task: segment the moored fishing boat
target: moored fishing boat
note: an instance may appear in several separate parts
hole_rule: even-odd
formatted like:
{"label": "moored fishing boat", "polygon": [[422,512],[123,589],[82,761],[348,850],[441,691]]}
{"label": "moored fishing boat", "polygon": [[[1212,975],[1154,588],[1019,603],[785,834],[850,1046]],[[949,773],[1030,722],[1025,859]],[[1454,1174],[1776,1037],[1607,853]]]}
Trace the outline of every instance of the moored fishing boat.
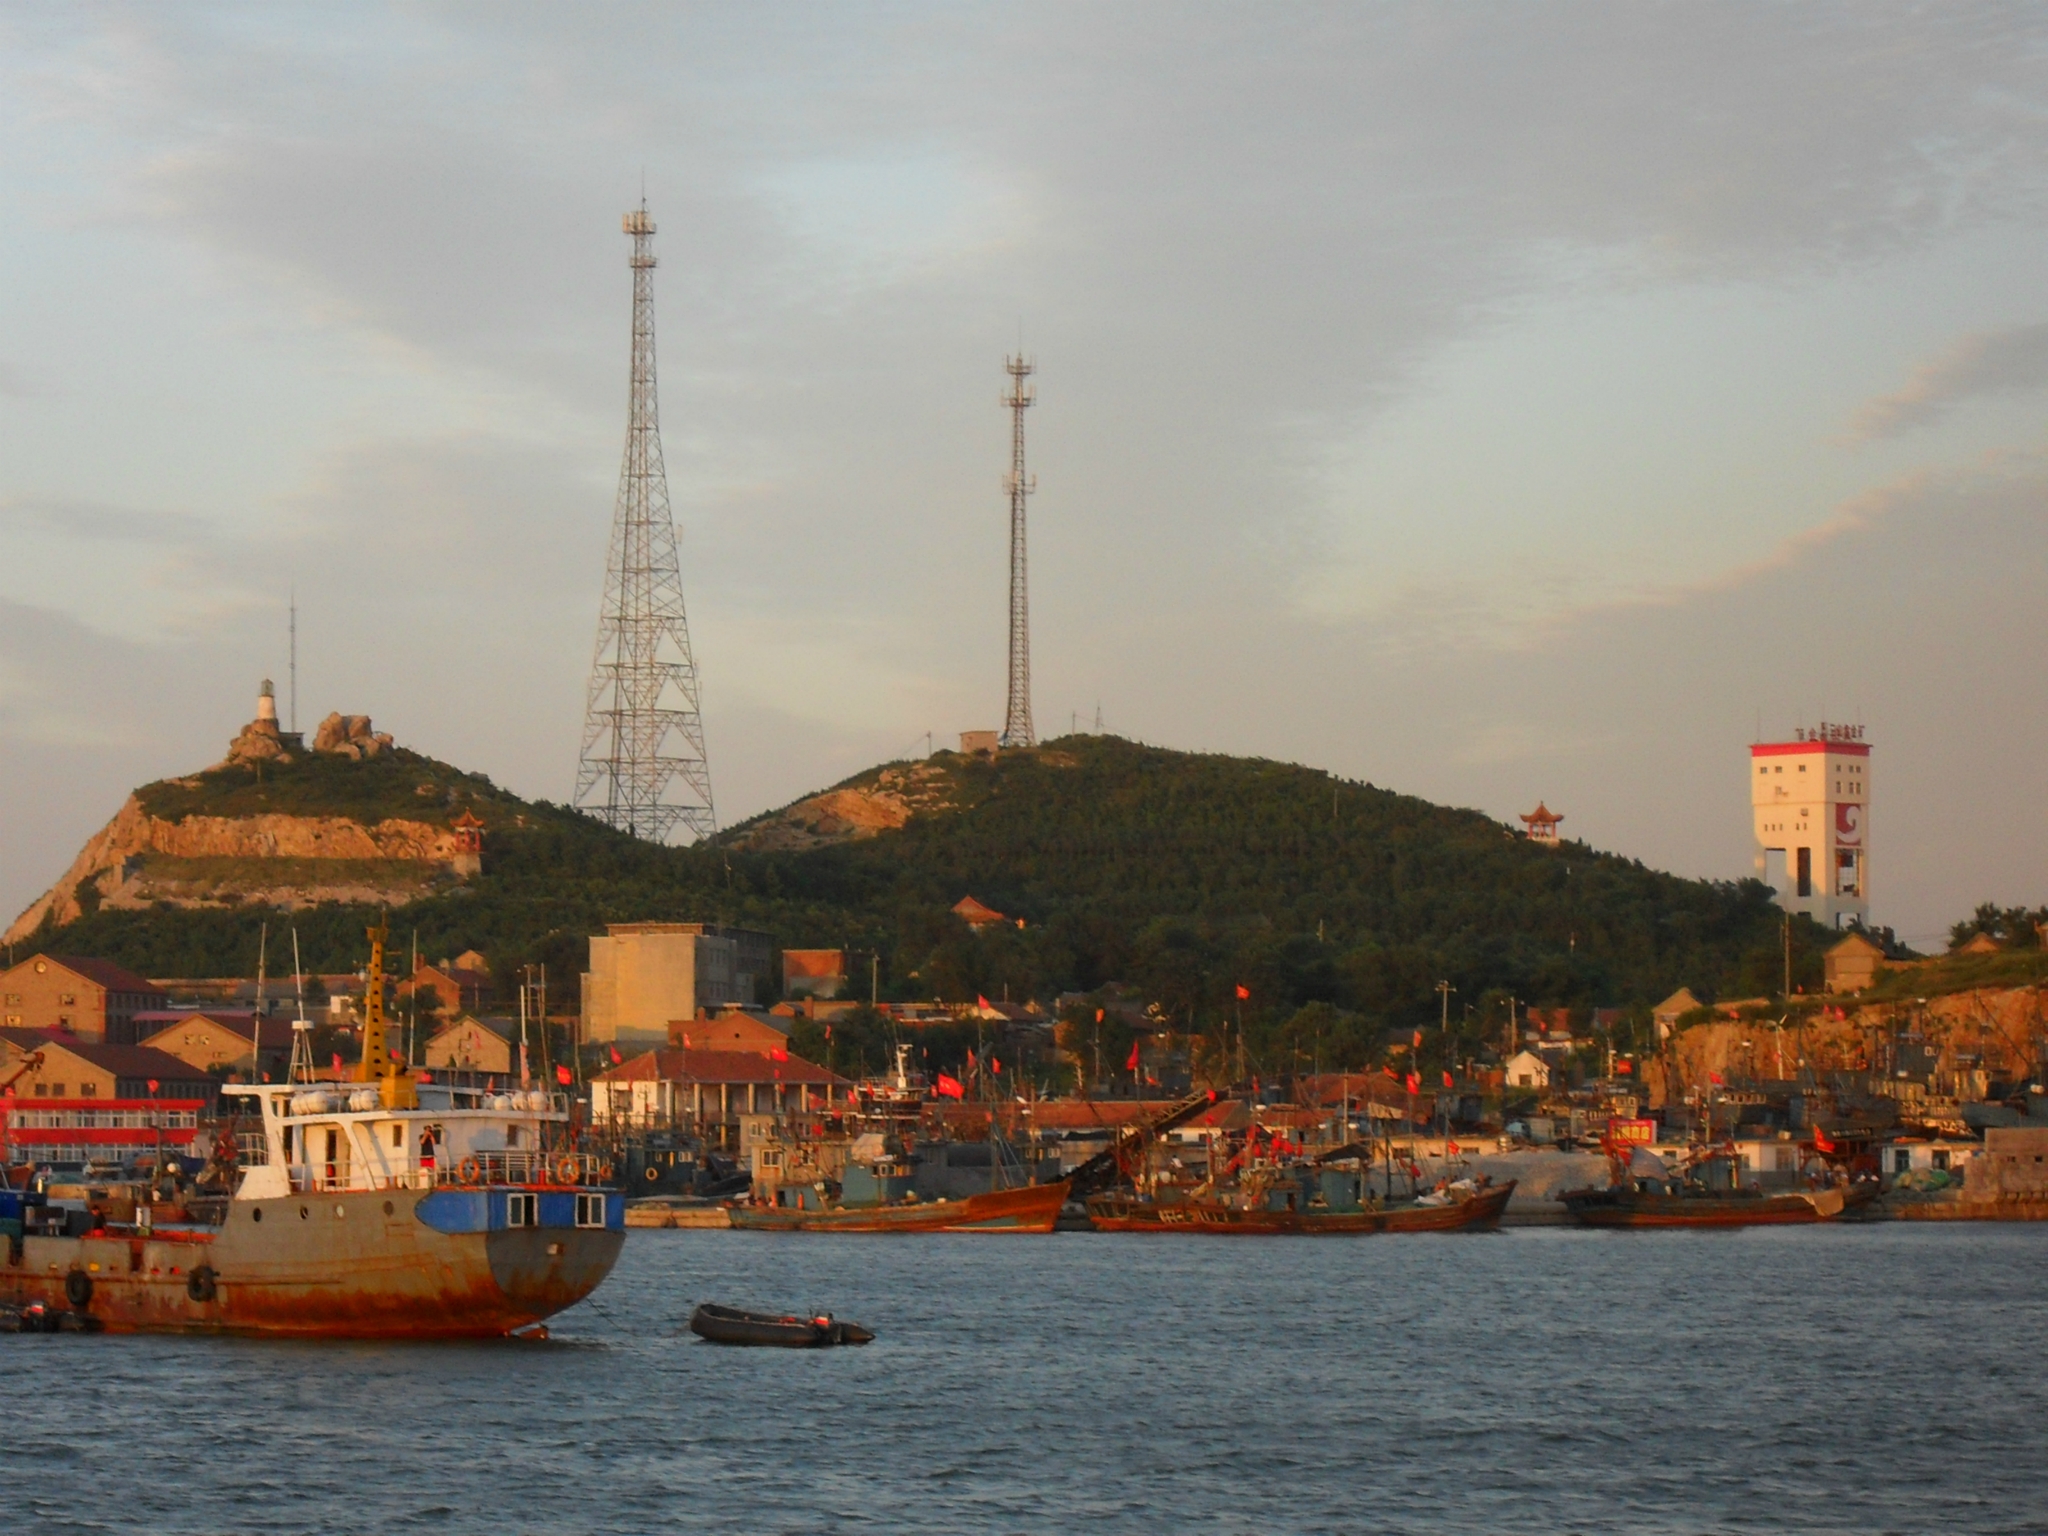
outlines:
{"label": "moored fishing boat", "polygon": [[1747,1190],[1709,1190],[1682,1188],[1671,1192],[1623,1187],[1569,1191],[1559,1197],[1571,1216],[1582,1225],[1602,1227],[1718,1227],[1809,1223],[1835,1220],[1875,1198],[1878,1186],[1867,1184],[1770,1193]]}
{"label": "moored fishing boat", "polygon": [[1093,1195],[1087,1203],[1088,1216],[1097,1231],[1259,1236],[1365,1235],[1479,1229],[1497,1224],[1514,1191],[1514,1180],[1500,1186],[1450,1186],[1441,1198],[1383,1203],[1375,1200],[1347,1209],[1287,1208],[1218,1199],[1159,1200],[1114,1193]]}
{"label": "moored fishing boat", "polygon": [[[76,1313],[111,1331],[243,1332],[319,1336],[444,1338],[499,1336],[524,1331],[589,1295],[610,1272],[623,1243],[623,1196],[601,1187],[598,1161],[569,1147],[567,1105],[539,1090],[503,1093],[419,1083],[389,1059],[378,985],[366,994],[363,1062],[386,1064],[380,1079],[229,1086],[223,1091],[254,1111],[257,1130],[222,1140],[217,1163],[224,1197],[187,1203],[186,1221],[158,1221],[147,1205],[125,1224],[24,1200],[19,1231],[0,1234],[0,1304]],[[382,930],[372,930],[372,976],[382,976]]]}
{"label": "moored fishing boat", "polygon": [[1067,1180],[1056,1183],[977,1193],[957,1200],[901,1201],[884,1204],[820,1204],[804,1208],[781,1206],[734,1206],[730,1213],[732,1227],[762,1231],[830,1231],[856,1233],[906,1233],[963,1232],[1044,1234],[1053,1231],[1069,1189]]}

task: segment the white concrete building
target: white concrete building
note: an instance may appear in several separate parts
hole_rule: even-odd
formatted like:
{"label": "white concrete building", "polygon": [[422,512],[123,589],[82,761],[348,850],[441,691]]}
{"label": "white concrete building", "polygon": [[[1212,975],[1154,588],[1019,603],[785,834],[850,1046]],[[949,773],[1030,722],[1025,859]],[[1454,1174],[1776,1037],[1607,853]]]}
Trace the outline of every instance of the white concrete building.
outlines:
{"label": "white concrete building", "polygon": [[1840,928],[1868,920],[1870,871],[1870,746],[1862,740],[1862,727],[1825,724],[1796,732],[1793,742],[1757,743],[1750,748],[1755,874],[1777,893],[1777,901],[1789,911],[1805,913],[1826,926]]}

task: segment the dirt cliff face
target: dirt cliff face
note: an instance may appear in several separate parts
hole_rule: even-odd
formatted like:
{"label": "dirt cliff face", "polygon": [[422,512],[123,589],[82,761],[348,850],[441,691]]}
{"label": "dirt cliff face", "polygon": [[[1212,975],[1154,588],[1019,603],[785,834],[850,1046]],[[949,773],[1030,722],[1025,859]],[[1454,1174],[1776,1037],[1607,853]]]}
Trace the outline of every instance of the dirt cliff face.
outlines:
{"label": "dirt cliff face", "polygon": [[325,901],[409,901],[445,880],[459,848],[455,832],[420,821],[391,818],[369,824],[344,817],[267,814],[239,818],[192,816],[173,821],[151,816],[133,795],[114,818],[86,844],[68,871],[6,931],[4,942],[24,941],[51,915],[59,926],[84,914],[84,902],[114,908],[140,908],[162,900],[184,907],[256,900],[290,908]]}
{"label": "dirt cliff face", "polygon": [[883,768],[870,783],[847,785],[812,796],[765,817],[735,836],[733,847],[753,852],[797,851],[865,838],[905,826],[914,816],[955,808],[955,782],[946,768],[935,762],[922,762]]}

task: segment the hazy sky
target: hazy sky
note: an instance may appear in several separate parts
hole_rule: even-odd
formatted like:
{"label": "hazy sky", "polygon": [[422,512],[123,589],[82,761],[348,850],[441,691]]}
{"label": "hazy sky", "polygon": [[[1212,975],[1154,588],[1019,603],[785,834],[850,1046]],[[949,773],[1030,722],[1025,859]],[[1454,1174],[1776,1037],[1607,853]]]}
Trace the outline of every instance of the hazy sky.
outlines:
{"label": "hazy sky", "polygon": [[2048,14],[2040,5],[850,6],[10,6],[0,26],[0,908],[25,906],[136,783],[217,760],[268,673],[284,693],[287,589],[300,593],[300,724],[338,707],[528,795],[568,798],[623,431],[631,280],[618,217],[645,192],[657,224],[662,413],[719,813],[726,824],[964,728],[999,726],[1003,709],[1007,422],[996,398],[1018,336],[1040,364],[1031,557],[1037,724],[1050,737],[1078,716],[1154,743],[1299,760],[1506,819],[1547,799],[1571,835],[1691,875],[1748,874],[1747,743],[1829,717],[1870,730],[1874,916],[1924,940],[1979,900],[2048,902],[2048,717],[2042,709],[2048,462]]}

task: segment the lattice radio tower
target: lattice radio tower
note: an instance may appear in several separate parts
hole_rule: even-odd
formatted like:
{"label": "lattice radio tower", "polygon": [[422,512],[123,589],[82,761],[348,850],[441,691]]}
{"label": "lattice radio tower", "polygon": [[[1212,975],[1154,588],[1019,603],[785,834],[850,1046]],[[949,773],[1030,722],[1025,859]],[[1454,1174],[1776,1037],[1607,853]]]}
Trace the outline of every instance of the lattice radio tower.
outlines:
{"label": "lattice radio tower", "polygon": [[679,826],[700,839],[716,829],[700,709],[698,675],[688,635],[675,529],[667,489],[658,422],[653,291],[655,227],[644,202],[623,219],[623,230],[632,237],[633,305],[629,418],[591,676],[575,803],[615,827],[648,840],[667,841]]}
{"label": "lattice radio tower", "polygon": [[1000,742],[1003,747],[1028,747],[1036,744],[1031,712],[1026,523],[1026,498],[1036,490],[1035,476],[1026,475],[1024,413],[1034,402],[1035,390],[1024,381],[1036,370],[1033,363],[1020,355],[1006,358],[1005,367],[1013,383],[1000,400],[1013,416],[1012,466],[1004,482],[1010,498],[1009,678],[1006,720]]}

